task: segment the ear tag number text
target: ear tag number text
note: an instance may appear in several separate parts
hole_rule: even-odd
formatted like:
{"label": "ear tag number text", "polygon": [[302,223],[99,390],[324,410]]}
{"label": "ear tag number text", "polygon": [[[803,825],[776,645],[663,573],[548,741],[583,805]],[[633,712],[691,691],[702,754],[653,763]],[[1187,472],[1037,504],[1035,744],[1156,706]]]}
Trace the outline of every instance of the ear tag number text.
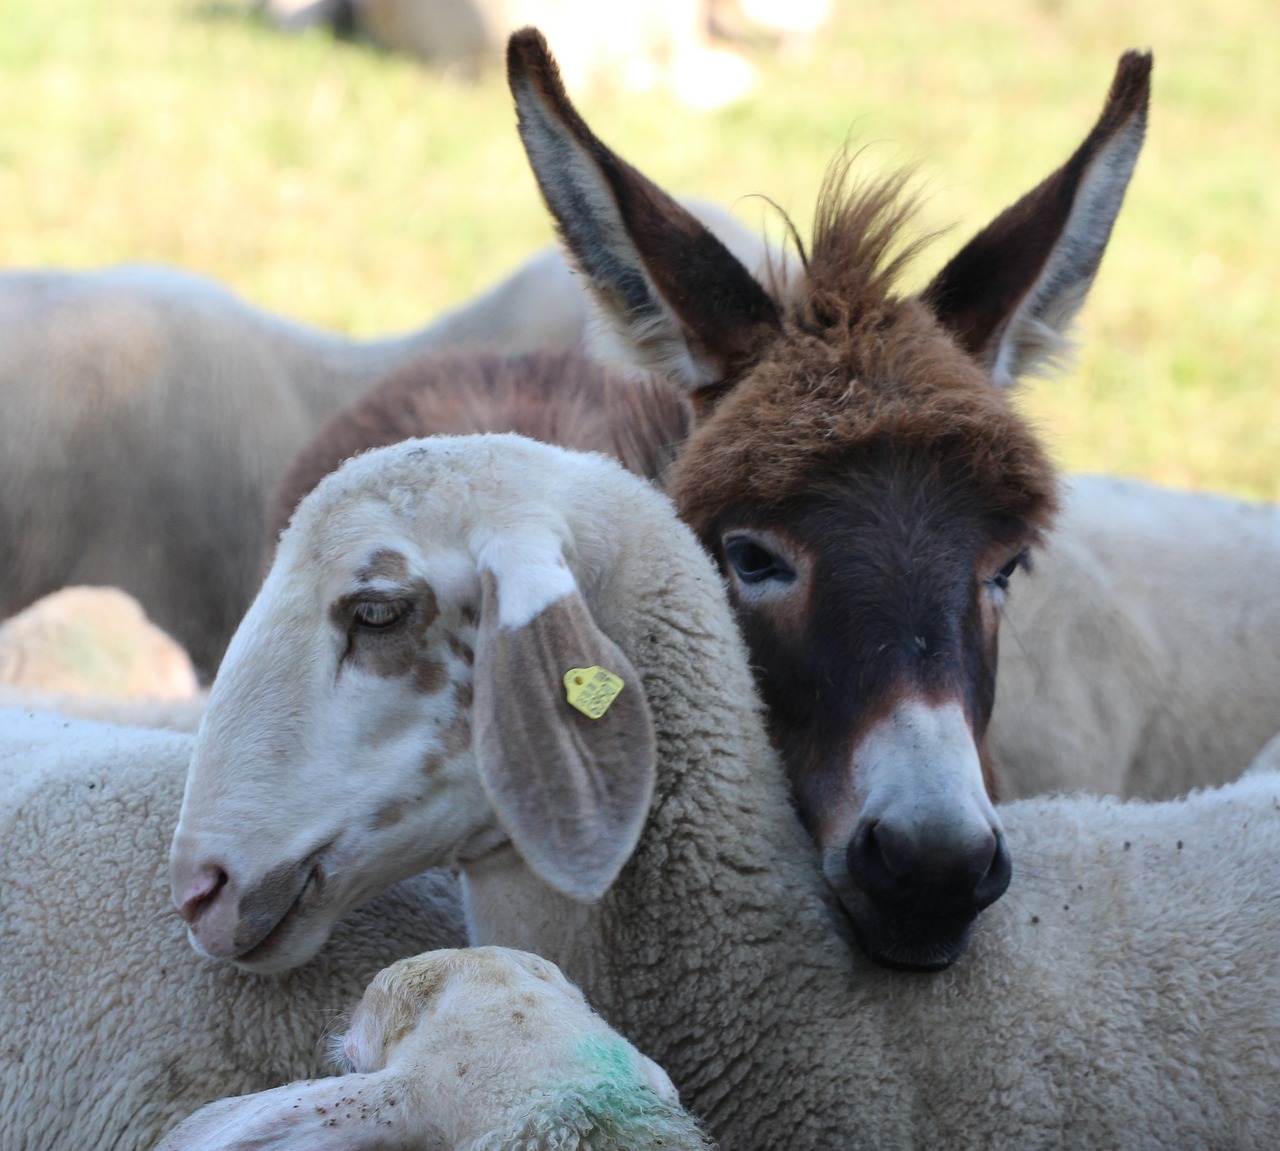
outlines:
{"label": "ear tag number text", "polygon": [[603,716],[624,687],[624,680],[598,665],[586,668],[570,668],[563,677],[568,703],[591,719],[598,719]]}

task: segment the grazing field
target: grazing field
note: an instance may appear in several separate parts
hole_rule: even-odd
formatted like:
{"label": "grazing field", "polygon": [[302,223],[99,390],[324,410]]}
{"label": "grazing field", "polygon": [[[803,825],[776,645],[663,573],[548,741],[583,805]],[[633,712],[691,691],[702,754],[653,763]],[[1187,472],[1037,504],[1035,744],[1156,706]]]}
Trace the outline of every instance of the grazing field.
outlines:
{"label": "grazing field", "polygon": [[[1094,119],[1121,49],[1151,46],[1157,55],[1150,137],[1081,327],[1081,355],[1066,373],[1028,388],[1024,399],[1065,465],[1280,500],[1280,11],[1272,0],[1086,0],[838,2],[833,24],[812,47],[755,53],[762,79],[753,97],[718,113],[689,112],[664,96],[600,90],[579,101],[589,121],[609,143],[670,189],[737,203],[751,219],[767,210],[745,194],[766,193],[806,227],[815,192],[830,155],[848,142],[868,172],[913,164],[925,195],[921,226],[956,225],[920,266],[921,279],[976,227],[1064,160]],[[266,307],[363,336],[414,326],[492,281],[551,233],[515,133],[500,69],[473,83],[319,34],[291,39],[277,35],[238,6],[174,0],[56,0],[42,5],[0,0],[0,266],[91,266],[121,261],[167,262],[208,273]]]}

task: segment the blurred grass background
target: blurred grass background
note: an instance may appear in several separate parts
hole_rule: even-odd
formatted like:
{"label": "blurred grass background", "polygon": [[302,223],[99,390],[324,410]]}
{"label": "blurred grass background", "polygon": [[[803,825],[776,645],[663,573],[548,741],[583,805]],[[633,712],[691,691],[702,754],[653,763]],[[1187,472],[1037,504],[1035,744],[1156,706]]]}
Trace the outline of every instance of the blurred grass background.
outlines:
{"label": "blurred grass background", "polygon": [[[1096,118],[1121,49],[1151,46],[1156,58],[1150,136],[1080,329],[1080,357],[1068,372],[1025,388],[1022,399],[1068,469],[1140,475],[1160,482],[1280,500],[1280,6],[1273,0],[939,0],[837,0],[833,23],[808,50],[755,53],[762,79],[754,95],[725,111],[692,113],[666,95],[595,91],[578,103],[600,136],[670,190],[732,202],[752,221],[762,212],[745,194],[767,193],[806,226],[825,163],[848,140],[870,170],[915,164],[927,192],[922,225],[957,225],[922,262],[921,280],[980,225],[1064,160]],[[0,0],[0,266],[92,266],[121,261],[158,261],[206,272],[265,307],[360,336],[411,328],[481,289],[551,235],[515,133],[509,98],[498,68],[474,83],[319,33],[286,39],[238,8],[176,0]]]}

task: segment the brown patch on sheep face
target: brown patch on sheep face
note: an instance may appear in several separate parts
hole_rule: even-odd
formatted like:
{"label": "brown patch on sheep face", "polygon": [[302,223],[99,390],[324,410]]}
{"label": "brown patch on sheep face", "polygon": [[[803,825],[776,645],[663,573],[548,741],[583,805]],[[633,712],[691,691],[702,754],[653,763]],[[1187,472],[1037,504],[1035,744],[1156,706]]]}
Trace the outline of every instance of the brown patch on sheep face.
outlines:
{"label": "brown patch on sheep face", "polygon": [[407,805],[404,801],[392,800],[385,804],[375,813],[370,825],[373,830],[381,830],[397,825],[404,817]]}
{"label": "brown patch on sheep face", "polygon": [[[238,902],[238,921],[233,943],[238,955],[246,955],[270,934],[304,897],[313,873],[314,857],[303,860],[284,863],[270,871],[253,887],[242,894]],[[311,889],[318,894],[321,879],[317,875]]]}
{"label": "brown patch on sheep face", "polygon": [[469,710],[459,710],[441,734],[441,751],[446,761],[451,761],[469,749],[471,745],[472,730]]}
{"label": "brown patch on sheep face", "polygon": [[440,615],[436,594],[426,580],[411,578],[407,561],[397,552],[382,548],[354,573],[359,587],[336,600],[330,611],[331,624],[347,636],[341,666],[356,668],[384,678],[409,678],[418,694],[434,695],[445,689],[450,681],[449,666],[428,651],[427,633]]}

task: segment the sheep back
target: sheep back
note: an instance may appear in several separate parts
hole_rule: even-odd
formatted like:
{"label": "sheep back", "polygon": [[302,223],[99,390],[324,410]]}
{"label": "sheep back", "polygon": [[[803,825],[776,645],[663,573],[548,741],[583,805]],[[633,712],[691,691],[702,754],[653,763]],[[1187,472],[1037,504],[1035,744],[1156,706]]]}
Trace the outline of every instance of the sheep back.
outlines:
{"label": "sheep back", "polygon": [[456,885],[438,872],[398,885],[346,919],[316,961],[279,979],[251,976],[196,956],[170,903],[166,861],[193,741],[187,736],[6,711],[0,713],[0,840],[6,848],[0,875],[0,1026],[4,1073],[0,1078],[0,1145],[7,1151],[82,1151],[86,1146],[145,1151],[181,1119],[210,1100],[263,1089],[326,1071],[323,1031],[356,1003],[373,974],[398,957],[465,942]]}

